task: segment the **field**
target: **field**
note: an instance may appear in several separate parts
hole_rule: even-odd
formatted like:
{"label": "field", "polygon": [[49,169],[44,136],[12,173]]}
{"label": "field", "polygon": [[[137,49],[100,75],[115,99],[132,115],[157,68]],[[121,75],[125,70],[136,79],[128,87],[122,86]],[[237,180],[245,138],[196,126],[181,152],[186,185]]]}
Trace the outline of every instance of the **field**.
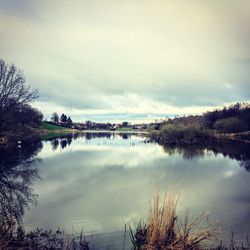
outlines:
{"label": "field", "polygon": [[68,130],[71,128],[67,128],[57,125],[51,124],[46,122],[42,122],[41,128],[47,130],[55,131],[56,130]]}

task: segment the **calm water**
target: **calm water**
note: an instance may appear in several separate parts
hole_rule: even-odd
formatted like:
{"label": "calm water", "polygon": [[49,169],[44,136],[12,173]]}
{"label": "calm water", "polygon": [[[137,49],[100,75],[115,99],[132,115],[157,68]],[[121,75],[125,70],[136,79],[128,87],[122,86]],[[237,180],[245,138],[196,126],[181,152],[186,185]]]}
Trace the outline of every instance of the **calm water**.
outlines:
{"label": "calm water", "polygon": [[144,219],[147,215],[149,200],[155,192],[164,192],[168,190],[174,190],[180,192],[179,212],[183,213],[187,207],[192,213],[197,214],[210,211],[212,222],[217,220],[224,235],[229,235],[233,230],[239,239],[245,237],[246,233],[250,232],[250,163],[250,154],[249,145],[243,144],[236,144],[206,148],[198,148],[194,147],[182,148],[163,147],[153,143],[145,143],[144,135],[122,134],[88,134],[78,135],[44,141],[23,142],[22,146],[14,146],[8,149],[0,148],[1,157],[0,180],[2,193],[7,194],[1,197],[1,211],[8,210],[7,203],[14,208],[18,218],[22,220],[27,230],[39,227],[57,229],[58,227],[63,228],[69,232],[79,232],[82,228],[85,233],[96,234],[104,241],[111,237],[121,240],[124,224],[128,223],[132,224],[140,219]]}

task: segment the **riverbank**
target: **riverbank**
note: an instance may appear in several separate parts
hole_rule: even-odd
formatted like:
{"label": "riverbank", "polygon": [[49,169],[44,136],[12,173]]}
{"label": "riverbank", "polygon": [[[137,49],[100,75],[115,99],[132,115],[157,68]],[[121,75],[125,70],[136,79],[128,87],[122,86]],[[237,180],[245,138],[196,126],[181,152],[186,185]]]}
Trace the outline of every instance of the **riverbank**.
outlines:
{"label": "riverbank", "polygon": [[69,128],[58,125],[51,124],[51,123],[44,122],[38,127],[23,127],[23,129],[7,133],[0,137],[0,145],[6,145],[11,142],[21,140],[25,140],[29,139],[33,137],[39,137],[42,139],[51,139],[69,134],[84,133],[101,133],[124,134],[140,134],[148,137],[147,141],[150,140],[157,142],[161,144],[178,145],[208,145],[214,143],[225,143],[233,141],[243,142],[246,143],[250,143],[250,131],[246,131],[238,133],[220,133],[214,130],[207,130],[203,129],[193,126],[182,126],[170,125],[164,126],[159,130],[139,130],[135,129],[127,130],[123,130],[119,129],[115,130],[78,130],[73,128]]}
{"label": "riverbank", "polygon": [[37,127],[23,127],[22,131],[21,129],[11,132],[6,133],[2,136],[0,138],[0,145],[6,145],[15,141],[21,140],[26,140],[35,137],[40,137],[40,138],[45,140],[47,139],[51,139],[69,134],[91,133],[100,133],[121,134],[138,134],[149,135],[149,132],[145,130],[144,131],[140,130],[131,129],[103,130],[100,129],[96,130],[80,130],[72,128],[69,128],[58,125],[53,124],[46,122],[42,122],[41,126]]}
{"label": "riverbank", "polygon": [[19,128],[9,132],[2,133],[2,136],[0,136],[0,145],[6,145],[13,142],[18,141],[28,140],[35,137],[43,138],[47,138],[59,136],[67,134],[75,133],[79,132],[79,130],[70,128],[63,127],[58,125],[51,124],[46,122],[42,122],[40,126],[34,127],[26,126],[22,126],[22,128],[19,127]]}
{"label": "riverbank", "polygon": [[33,133],[40,137],[42,138],[40,139],[51,139],[62,136],[68,134],[72,134],[81,132],[79,130],[70,128],[57,125],[45,122],[42,122],[41,126],[39,129],[35,129]]}
{"label": "riverbank", "polygon": [[232,141],[236,141],[241,142],[250,143],[250,131],[246,131],[238,133],[221,133],[215,130],[210,130],[202,128],[195,126],[188,126],[168,124],[169,125],[165,125],[158,130],[151,130],[149,135],[151,140],[155,141],[161,144],[184,145],[206,145],[214,143],[226,143]]}

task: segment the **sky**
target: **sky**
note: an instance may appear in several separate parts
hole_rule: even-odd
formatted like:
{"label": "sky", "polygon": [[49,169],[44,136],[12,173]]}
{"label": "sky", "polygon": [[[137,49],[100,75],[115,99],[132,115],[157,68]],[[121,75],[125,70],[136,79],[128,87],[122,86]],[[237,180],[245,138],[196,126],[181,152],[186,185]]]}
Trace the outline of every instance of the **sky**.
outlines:
{"label": "sky", "polygon": [[250,101],[250,0],[98,0],[0,0],[0,58],[16,65],[22,70],[28,83],[39,90],[39,98],[32,105],[41,110],[46,118],[50,118],[52,112],[64,113],[71,116],[76,121],[92,120],[97,121],[115,121],[148,122],[168,116],[193,114],[197,114],[232,103]]}

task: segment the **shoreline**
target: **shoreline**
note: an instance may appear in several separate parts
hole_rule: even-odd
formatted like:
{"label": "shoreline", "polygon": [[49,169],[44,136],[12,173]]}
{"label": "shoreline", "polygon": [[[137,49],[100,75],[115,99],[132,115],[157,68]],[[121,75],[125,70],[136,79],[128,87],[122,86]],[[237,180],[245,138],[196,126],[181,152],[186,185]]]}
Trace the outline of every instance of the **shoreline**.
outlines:
{"label": "shoreline", "polygon": [[[82,130],[72,129],[54,130],[36,129],[33,128],[29,134],[22,134],[22,133],[14,135],[5,135],[0,138],[0,146],[4,146],[16,141],[21,140],[25,140],[34,137],[41,137],[41,139],[48,137],[55,138],[63,135],[72,134],[80,134],[93,133],[98,134],[98,133],[121,134],[131,134],[144,135],[149,137],[150,141],[154,141],[161,144],[182,146],[189,145],[201,145],[215,143],[239,142],[246,143],[250,143],[250,131],[246,131],[239,133],[234,133],[222,134],[216,133],[208,140],[182,141],[184,140],[178,141],[172,142],[174,141],[165,141],[161,140],[153,135],[153,133],[148,131],[134,130],[122,131],[124,130]],[[16,137],[16,139],[12,139]]]}
{"label": "shoreline", "polygon": [[177,138],[179,137],[172,138],[164,137],[165,133],[160,133],[156,131],[149,133],[150,137],[150,140],[154,141],[161,144],[170,145],[183,146],[188,145],[186,146],[193,145],[208,145],[222,143],[239,142],[249,144],[250,142],[250,131],[246,131],[238,133],[219,133],[212,131],[210,131],[210,135],[206,137],[196,138],[189,138],[187,139],[183,137],[184,138]]}
{"label": "shoreline", "polygon": [[20,133],[15,135],[5,135],[1,137],[0,138],[0,146],[6,146],[10,144],[20,140],[20,141],[32,138],[39,137],[43,140],[45,139],[49,139],[58,137],[69,134],[80,134],[93,133],[97,134],[99,133],[120,134],[134,134],[143,135],[147,135],[151,134],[147,131],[137,131],[129,130],[131,131],[107,130],[81,130],[73,129],[53,130],[39,129],[33,128],[29,134]]}
{"label": "shoreline", "polygon": [[122,134],[134,134],[132,133],[137,134],[149,134],[149,132],[148,131],[134,130],[122,131],[124,130],[79,130],[80,133],[114,133],[119,134],[117,133]]}

